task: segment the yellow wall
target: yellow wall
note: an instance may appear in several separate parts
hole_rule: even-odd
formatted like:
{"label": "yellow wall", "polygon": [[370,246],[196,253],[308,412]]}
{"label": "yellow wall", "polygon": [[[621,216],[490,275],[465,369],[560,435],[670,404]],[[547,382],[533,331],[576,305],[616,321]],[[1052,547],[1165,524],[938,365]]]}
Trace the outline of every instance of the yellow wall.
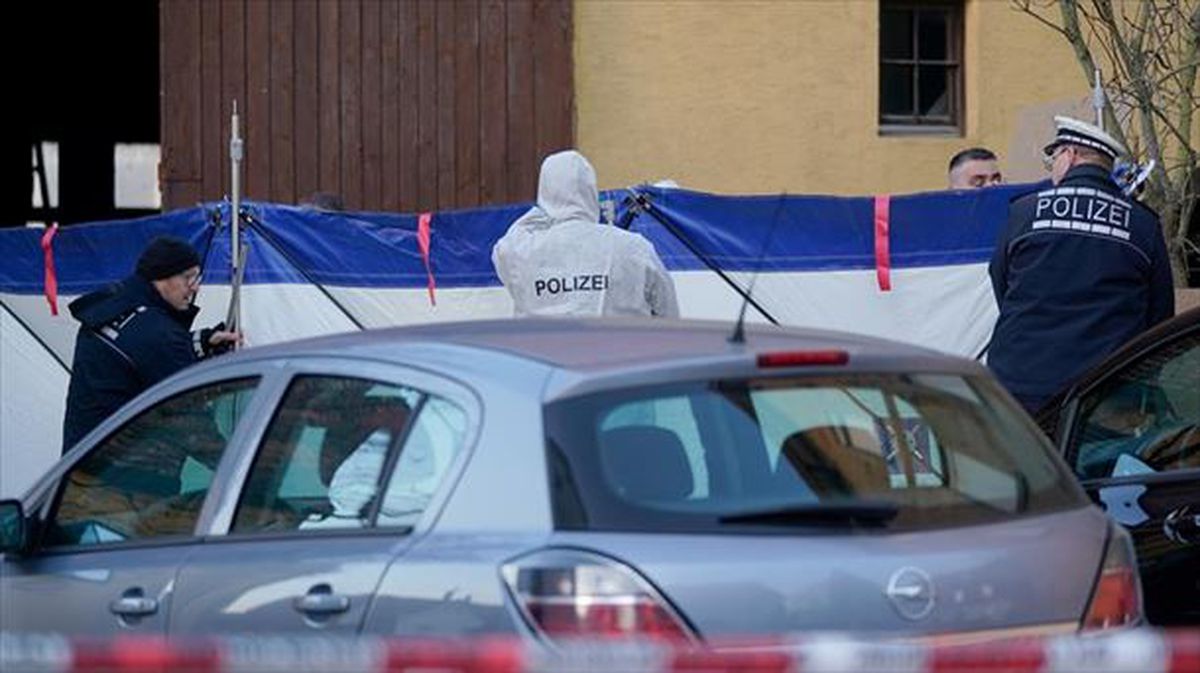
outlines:
{"label": "yellow wall", "polygon": [[902,193],[945,188],[945,162],[959,149],[979,144],[997,150],[1011,179],[1030,179],[1042,176],[1036,150],[1052,133],[1052,114],[1070,112],[1089,120],[1089,88],[1067,44],[1057,34],[1012,8],[1007,0],[967,0],[965,21],[966,119],[965,136],[880,136],[878,132],[878,2],[867,0],[575,0],[575,71],[578,145],[596,166],[602,189],[672,177],[686,188],[723,193],[822,193],[843,194]]}

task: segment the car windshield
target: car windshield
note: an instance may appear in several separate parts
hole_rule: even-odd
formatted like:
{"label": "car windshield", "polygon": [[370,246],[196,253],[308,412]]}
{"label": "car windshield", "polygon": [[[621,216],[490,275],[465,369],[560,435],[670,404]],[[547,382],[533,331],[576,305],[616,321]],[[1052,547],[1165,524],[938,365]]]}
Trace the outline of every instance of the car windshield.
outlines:
{"label": "car windshield", "polygon": [[901,530],[974,524],[1083,505],[1086,499],[1036,428],[1000,395],[994,383],[982,377],[888,373],[830,377],[709,381],[609,391],[554,403],[546,408],[547,446],[556,525],[559,529],[641,531],[774,529],[817,526]]}

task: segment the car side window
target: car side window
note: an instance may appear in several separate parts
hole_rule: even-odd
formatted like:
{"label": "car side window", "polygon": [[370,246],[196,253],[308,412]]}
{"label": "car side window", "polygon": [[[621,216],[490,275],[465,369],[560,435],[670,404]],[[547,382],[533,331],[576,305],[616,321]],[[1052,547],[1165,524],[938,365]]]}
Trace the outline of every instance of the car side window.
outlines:
{"label": "car side window", "polygon": [[[374,511],[379,511],[379,525],[397,526],[412,523],[421,512],[461,443],[465,430],[465,415],[450,403],[411,388],[362,379],[327,376],[302,376],[293,381],[266,433],[245,483],[231,532],[235,534],[282,531],[369,527]],[[390,484],[381,503],[377,495],[390,474]],[[396,500],[402,494],[410,498],[402,504]]]}
{"label": "car side window", "polygon": [[1200,468],[1200,335],[1193,335],[1160,348],[1113,376],[1080,400],[1080,412],[1074,425],[1068,455],[1074,456],[1074,469],[1081,479],[1091,479],[1194,468]]}
{"label": "car side window", "polygon": [[43,546],[93,545],[151,538],[192,535],[219,460],[257,385],[258,378],[228,381],[195,389],[173,397],[140,414],[78,461],[63,477],[57,507],[46,525]]}
{"label": "car side window", "polygon": [[[423,404],[412,429],[401,448],[379,511],[377,526],[400,526],[413,525],[425,510],[464,442],[467,428],[467,415],[454,404],[442,398],[428,396]],[[335,488],[338,479],[335,474]]]}

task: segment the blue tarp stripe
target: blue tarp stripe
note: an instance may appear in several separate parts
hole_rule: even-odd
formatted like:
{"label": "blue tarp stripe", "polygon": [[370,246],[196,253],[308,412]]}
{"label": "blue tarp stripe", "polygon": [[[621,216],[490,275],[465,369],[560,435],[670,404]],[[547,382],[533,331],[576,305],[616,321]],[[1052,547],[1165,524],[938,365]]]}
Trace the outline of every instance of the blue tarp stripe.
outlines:
{"label": "blue tarp stripe", "polygon": [[[804,271],[870,269],[875,268],[873,198],[802,196],[725,197],[688,191],[647,189],[647,193],[659,210],[681,229],[682,233],[722,269],[733,271]],[[936,266],[978,263],[990,258],[998,233],[1005,223],[1009,200],[1034,188],[1029,184],[959,192],[939,192],[893,197],[890,208],[890,253],[892,268]],[[655,222],[642,231],[656,243],[676,248],[662,239],[661,227]],[[670,268],[688,267],[672,262],[665,253],[664,260]],[[653,218],[639,214],[639,227]]]}
{"label": "blue tarp stripe", "polygon": [[[652,202],[704,256],[726,271],[794,272],[871,269],[875,267],[873,201],[870,197],[795,196],[721,196],[690,191],[644,188]],[[417,214],[329,213],[291,206],[250,202],[246,208],[269,234],[265,239],[252,226],[245,235],[250,247],[245,281],[249,284],[318,282],[324,285],[384,288],[423,288],[428,280],[416,241]],[[55,256],[61,294],[87,292],[130,274],[142,245],[155,235],[168,234],[184,237],[201,249],[212,239],[205,262],[205,282],[229,283],[228,204],[211,204],[152,217],[64,227],[55,239]],[[1012,198],[1037,186],[1021,185],[963,192],[939,192],[893,197],[890,210],[890,262],[894,269],[979,263],[988,259]],[[435,213],[432,226],[432,264],[439,288],[497,286],[491,259],[492,246],[529,204]],[[0,229],[0,292],[30,294],[43,292],[43,257],[40,247],[41,229]],[[630,228],[650,238],[671,270],[703,270],[707,265],[655,219],[642,212]],[[602,197],[615,202],[617,218],[624,212],[628,190],[613,190]]]}

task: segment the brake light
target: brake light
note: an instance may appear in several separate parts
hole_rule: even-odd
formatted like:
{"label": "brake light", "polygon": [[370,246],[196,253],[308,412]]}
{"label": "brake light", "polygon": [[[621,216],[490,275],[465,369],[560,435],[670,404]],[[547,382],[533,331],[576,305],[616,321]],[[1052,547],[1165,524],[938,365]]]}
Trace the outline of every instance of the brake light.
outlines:
{"label": "brake light", "polygon": [[638,572],[619,562],[585,550],[551,550],[536,552],[505,564],[501,571],[510,594],[527,622],[539,636],[552,640],[579,638],[644,638],[680,642],[695,641],[695,635],[660,594]]}
{"label": "brake light", "polygon": [[843,350],[834,350],[815,350],[762,353],[757,356],[757,365],[761,368],[827,365],[843,365],[847,363],[849,358],[848,353]]}
{"label": "brake light", "polygon": [[1111,530],[1102,567],[1082,624],[1083,630],[1096,630],[1136,625],[1143,621],[1142,594],[1132,542],[1128,532],[1120,525],[1110,524]]}

